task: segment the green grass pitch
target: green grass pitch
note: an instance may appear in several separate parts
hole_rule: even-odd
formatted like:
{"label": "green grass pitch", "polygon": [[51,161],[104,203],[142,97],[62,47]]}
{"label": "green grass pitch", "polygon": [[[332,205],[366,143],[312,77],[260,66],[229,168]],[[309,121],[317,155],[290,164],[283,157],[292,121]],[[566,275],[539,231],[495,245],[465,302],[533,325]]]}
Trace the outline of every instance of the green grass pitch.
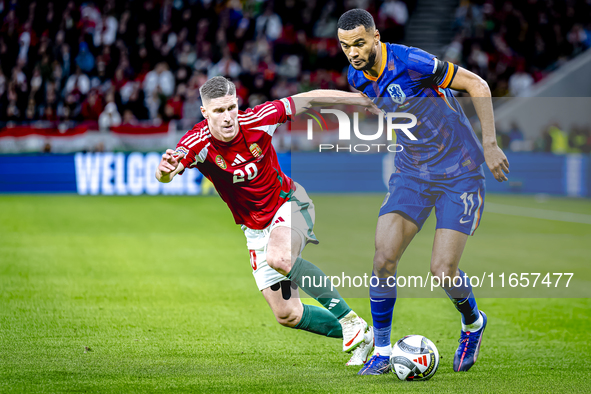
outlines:
{"label": "green grass pitch", "polygon": [[[280,327],[254,284],[244,237],[221,200],[215,197],[90,197],[68,196],[1,196],[0,207],[0,392],[333,392],[373,393],[380,392],[486,393],[491,392],[591,392],[590,362],[591,298],[529,298],[523,299],[479,298],[479,305],[490,317],[478,364],[468,373],[452,372],[453,353],[459,336],[459,316],[447,299],[399,298],[395,309],[393,339],[408,334],[423,334],[435,342],[442,356],[438,373],[428,382],[399,382],[394,376],[356,377],[357,367],[344,367],[347,356],[341,352],[341,341]],[[467,271],[478,264],[497,264],[495,269],[561,272],[566,268],[591,262],[591,225],[488,212],[475,236],[470,238],[461,265]],[[308,247],[303,255],[310,260],[359,266],[362,271],[370,271],[376,215],[383,195],[336,196],[312,195],[317,207],[316,233],[322,244]],[[498,204],[591,215],[591,200],[553,199],[541,203],[532,197],[488,196],[486,201]],[[400,266],[419,266],[426,274],[434,231],[433,216],[407,251]],[[350,305],[367,320],[371,321],[369,301],[361,298],[349,298]],[[578,282],[591,285],[590,267]]]}

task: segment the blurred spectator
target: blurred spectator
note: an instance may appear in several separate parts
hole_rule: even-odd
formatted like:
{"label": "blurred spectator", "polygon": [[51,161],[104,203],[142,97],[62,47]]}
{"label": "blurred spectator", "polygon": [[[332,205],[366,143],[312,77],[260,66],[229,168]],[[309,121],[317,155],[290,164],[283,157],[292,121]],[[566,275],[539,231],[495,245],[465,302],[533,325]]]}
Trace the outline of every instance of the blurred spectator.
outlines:
{"label": "blurred spectator", "polygon": [[165,105],[164,111],[165,113],[164,120],[168,121],[173,119],[180,120],[183,115],[183,107],[184,97],[186,89],[186,85],[181,84],[177,88],[175,95],[173,97],[169,98]]}
{"label": "blurred spectator", "polygon": [[524,143],[524,135],[519,127],[516,122],[512,122],[511,127],[508,134],[509,140],[509,149],[513,151],[522,151],[528,149]]}
{"label": "blurred spectator", "polygon": [[[488,69],[488,65],[489,61],[488,56],[481,48],[479,44],[474,44],[470,55],[468,59],[468,63],[472,69],[475,69],[476,73],[483,78],[487,80]],[[511,85],[511,80],[509,82]]]}
{"label": "blurred spectator", "polygon": [[511,127],[509,134],[510,142],[519,141],[523,141],[524,137],[523,133],[519,127],[516,122],[512,122]]}
{"label": "blurred spectator", "polygon": [[50,142],[45,142],[42,149],[42,153],[51,153],[51,146]]}
{"label": "blurred spectator", "polygon": [[95,89],[91,89],[87,97],[82,104],[81,113],[82,117],[86,120],[98,121],[99,117],[103,110],[102,98]]}
{"label": "blurred spectator", "polygon": [[332,0],[326,3],[323,8],[319,17],[314,26],[314,36],[322,38],[333,38],[337,29],[337,25],[338,17],[335,12],[336,10],[336,3]]}
{"label": "blurred spectator", "polygon": [[45,106],[44,112],[41,118],[43,120],[54,122],[58,120],[58,118],[56,112],[53,107],[49,106],[47,106],[46,108]]}
{"label": "blurred spectator", "polygon": [[587,154],[591,153],[591,126],[587,124],[583,130],[583,134],[584,134],[586,138],[586,142],[582,149],[582,152]]}
{"label": "blurred spectator", "polygon": [[173,94],[175,86],[174,76],[166,63],[160,61],[153,70],[147,73],[143,83],[143,88],[146,96],[151,96],[153,92],[159,89],[159,92],[168,97]]}
{"label": "blurred spectator", "polygon": [[43,81],[39,67],[35,67],[32,75],[30,85],[31,91],[31,95],[35,95],[38,92],[42,85]]}
{"label": "blurred spectator", "polygon": [[67,94],[63,102],[59,102],[57,110],[58,116],[65,121],[72,121],[81,120],[79,117],[81,110],[81,95],[79,91],[75,89],[71,93]]}
{"label": "blurred spectator", "polygon": [[501,97],[505,96],[509,94],[508,81],[505,79],[500,78],[497,82],[497,83],[493,85],[494,87],[492,90],[492,96],[495,97]]}
{"label": "blurred spectator", "polygon": [[566,154],[569,146],[568,143],[568,138],[565,132],[559,128],[558,124],[555,123],[550,126],[548,130],[548,134],[551,140],[550,151],[555,154]]}
{"label": "blurred spectator", "polygon": [[154,89],[150,95],[146,95],[145,100],[145,105],[148,111],[149,119],[154,120],[159,118],[162,105],[166,100],[166,96],[162,93],[160,87],[156,88],[158,89]]}
{"label": "blurred spectator", "polygon": [[[144,120],[149,119],[149,114],[145,104],[145,97],[144,92],[141,88],[139,82],[132,82],[126,85],[125,87],[131,89],[126,91],[130,94],[126,96],[126,99],[123,103],[123,107],[130,110],[136,117],[137,119]],[[122,99],[123,102],[123,96]]]}
{"label": "blurred spectator", "polygon": [[386,37],[392,37],[389,39],[395,42],[400,42],[404,37],[404,29],[409,17],[408,10],[406,3],[400,0],[386,0],[381,6],[378,15],[378,27],[381,33]]}
{"label": "blurred spectator", "polygon": [[121,89],[129,82],[127,77],[125,76],[125,72],[124,68],[120,67],[118,67],[115,72],[115,74],[111,82],[113,88],[117,91]]}
{"label": "blurred spectator", "polygon": [[1,66],[0,69],[0,96],[3,96],[6,90],[6,78],[3,73]]}
{"label": "blurred spectator", "polygon": [[510,76],[509,81],[509,91],[512,97],[516,97],[520,96],[527,92],[531,87],[533,85],[534,81],[533,77],[529,74],[524,71],[524,66],[520,64],[517,68],[515,73]]}
{"label": "blurred spectator", "polygon": [[446,48],[444,55],[443,60],[448,61],[454,63],[460,63],[463,50],[463,37],[461,33],[457,33],[455,37],[451,44]]}
{"label": "blurred spectator", "polygon": [[189,42],[186,41],[182,43],[181,49],[177,55],[177,61],[179,65],[183,66],[187,66],[192,68],[195,63],[197,59],[197,55],[193,47]]}
{"label": "blurred spectator", "polygon": [[279,99],[284,97],[288,97],[292,95],[297,94],[297,85],[288,82],[284,79],[280,79],[273,87],[271,90],[271,98],[275,99]]}
{"label": "blurred spectator", "polygon": [[295,80],[300,74],[301,69],[300,60],[297,55],[285,55],[282,61],[277,68],[277,73],[278,75],[286,78]]}
{"label": "blurred spectator", "polygon": [[194,69],[198,71],[206,72],[211,67],[213,63],[212,64],[211,44],[207,42],[200,42],[199,45],[198,57],[194,63]]}
{"label": "blurred spectator", "polygon": [[118,22],[114,15],[109,15],[99,20],[97,25],[93,36],[93,40],[95,47],[99,47],[103,45],[108,47],[114,43],[116,38],[118,27]]}
{"label": "blurred spectator", "polygon": [[109,128],[115,126],[119,126],[122,122],[121,116],[117,110],[117,105],[113,102],[109,102],[105,107],[104,111],[100,115],[98,119],[99,130],[109,130]]}
{"label": "blurred spectator", "polygon": [[75,59],[76,65],[83,71],[87,73],[93,70],[95,64],[95,60],[93,55],[89,50],[87,42],[81,42],[80,45],[78,54]]}
{"label": "blurred spectator", "polygon": [[188,89],[186,99],[183,104],[182,113],[182,117],[185,119],[190,120],[189,123],[197,123],[198,120],[202,118],[200,108],[202,103],[199,97],[199,93],[197,89]]}
{"label": "blurred spectator", "polygon": [[31,30],[31,22],[26,22],[23,26],[23,30],[19,37],[19,49],[18,60],[27,63],[28,57],[29,47],[36,44],[37,39],[35,35],[35,32]]}
{"label": "blurred spectator", "polygon": [[20,92],[24,93],[27,92],[28,88],[27,78],[23,70],[24,64],[23,60],[19,59],[16,66],[13,69],[11,82],[13,82]]}
{"label": "blurred spectator", "polygon": [[240,107],[245,107],[244,104],[248,101],[249,91],[242,83],[239,79],[235,81],[236,90],[236,94],[238,99],[238,103]]}
{"label": "blurred spectator", "polygon": [[552,138],[549,133],[548,130],[545,130],[540,137],[536,139],[535,150],[537,151],[544,152],[548,153],[551,152],[552,144]]}
{"label": "blurred spectator", "polygon": [[122,123],[120,124],[125,125],[136,125],[139,123],[138,122],[131,110],[128,109],[124,111]]}
{"label": "blurred spectator", "polygon": [[76,72],[70,76],[67,80],[65,88],[66,95],[71,93],[74,92],[78,93],[82,95],[86,95],[90,89],[90,80],[87,75],[83,74],[81,69],[78,65],[76,68]]}
{"label": "blurred spectator", "polygon": [[583,128],[581,128],[574,126],[568,136],[569,152],[574,153],[580,153],[585,151],[588,138]]}
{"label": "blurred spectator", "polygon": [[30,100],[29,98],[28,104],[25,115],[25,120],[30,121],[35,120],[36,116],[36,109],[35,100],[31,98]]}
{"label": "blurred spectator", "polygon": [[92,36],[97,31],[99,35],[102,28],[102,25],[99,30],[99,24],[101,24],[101,14],[99,10],[93,2],[83,3],[80,9],[81,18],[76,27],[85,35],[87,34]]}
{"label": "blurred spectator", "polygon": [[281,35],[283,27],[281,19],[278,15],[274,13],[273,8],[273,3],[269,1],[266,5],[265,10],[263,14],[256,18],[256,32],[259,37],[262,36],[266,37],[268,40],[273,41],[277,39]]}
{"label": "blurred spectator", "polygon": [[220,75],[235,78],[239,76],[241,72],[241,68],[239,64],[233,59],[230,51],[228,47],[225,47],[223,50],[224,55],[220,61],[212,67],[210,69],[208,75],[209,78]]}
{"label": "blurred spectator", "polygon": [[61,55],[60,53],[61,61],[61,65],[63,72],[65,76],[69,76],[70,75],[71,65],[71,59],[70,48],[68,44],[63,44],[61,47]]}
{"label": "blurred spectator", "polygon": [[[45,100],[44,104],[45,108],[42,108],[40,112],[46,114],[51,113],[52,116],[55,116],[55,109],[58,104],[58,98],[57,94],[56,83],[48,82],[45,89]],[[55,119],[43,118],[50,121]],[[48,112],[47,109],[51,109],[53,111]]]}
{"label": "blurred spectator", "polygon": [[55,89],[60,90],[63,84],[63,76],[64,76],[62,68],[59,62],[55,61],[54,61],[52,65],[51,73],[48,77],[43,79],[49,82],[53,82],[54,86]]}

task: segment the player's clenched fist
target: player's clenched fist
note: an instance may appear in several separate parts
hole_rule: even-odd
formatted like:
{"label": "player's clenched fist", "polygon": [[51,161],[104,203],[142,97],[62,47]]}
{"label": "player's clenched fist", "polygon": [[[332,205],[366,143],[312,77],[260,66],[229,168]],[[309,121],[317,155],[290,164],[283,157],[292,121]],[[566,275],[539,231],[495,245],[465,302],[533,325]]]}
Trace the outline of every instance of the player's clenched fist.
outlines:
{"label": "player's clenched fist", "polygon": [[178,171],[177,170],[179,166],[181,161],[185,155],[182,153],[178,153],[171,149],[167,149],[163,155],[156,172],[156,177],[159,181],[164,182],[170,182],[172,179],[171,175],[174,176]]}

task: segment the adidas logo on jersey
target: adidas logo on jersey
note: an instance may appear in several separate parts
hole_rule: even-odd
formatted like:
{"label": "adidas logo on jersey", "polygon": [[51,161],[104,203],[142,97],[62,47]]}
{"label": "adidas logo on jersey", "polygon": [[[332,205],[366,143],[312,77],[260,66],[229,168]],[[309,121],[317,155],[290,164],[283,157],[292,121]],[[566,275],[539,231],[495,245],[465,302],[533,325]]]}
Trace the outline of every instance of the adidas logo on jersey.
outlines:
{"label": "adidas logo on jersey", "polygon": [[234,166],[244,163],[246,160],[239,154],[237,154],[232,164]]}
{"label": "adidas logo on jersey", "polygon": [[330,310],[337,305],[340,301],[341,300],[333,298],[331,301],[330,306],[329,304],[328,310]]}

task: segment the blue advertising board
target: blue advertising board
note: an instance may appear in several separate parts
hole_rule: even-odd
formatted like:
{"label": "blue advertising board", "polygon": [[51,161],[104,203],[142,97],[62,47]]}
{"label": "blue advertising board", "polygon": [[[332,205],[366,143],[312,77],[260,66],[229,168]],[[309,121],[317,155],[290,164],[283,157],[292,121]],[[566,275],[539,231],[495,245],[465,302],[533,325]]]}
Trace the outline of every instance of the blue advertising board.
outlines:
{"label": "blue advertising board", "polygon": [[[186,171],[184,175],[177,177],[169,184],[160,184],[153,175],[161,157],[160,153],[108,153],[99,153],[8,155],[0,155],[0,193],[76,193],[82,195],[137,195],[142,194],[199,195],[211,189],[211,185],[198,170]],[[370,154],[294,152],[279,154],[279,162],[284,172],[303,185],[311,193],[344,193],[385,192],[389,176],[394,169],[393,155]],[[486,168],[487,192],[512,193],[545,193],[554,195],[591,196],[591,161],[587,155],[556,155],[541,153],[508,153],[508,158],[511,164],[509,182],[498,183]]]}

